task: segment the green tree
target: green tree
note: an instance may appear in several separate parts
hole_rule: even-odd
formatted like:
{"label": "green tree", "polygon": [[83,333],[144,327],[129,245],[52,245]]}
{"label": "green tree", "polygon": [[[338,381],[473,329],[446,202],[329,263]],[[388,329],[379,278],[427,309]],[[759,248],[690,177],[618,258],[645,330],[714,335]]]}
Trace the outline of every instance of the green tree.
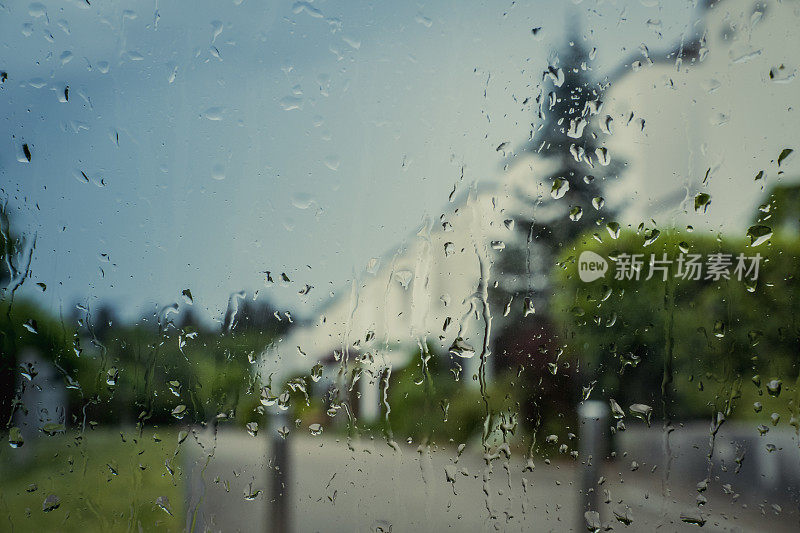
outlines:
{"label": "green tree", "polygon": [[[580,379],[596,398],[614,398],[625,410],[633,402],[652,406],[656,415],[670,417],[698,417],[720,412],[727,416],[756,416],[752,403],[771,404],[775,412],[788,409],[790,418],[797,423],[797,399],[798,349],[800,345],[800,286],[796,277],[800,274],[800,242],[794,238],[773,237],[770,242],[754,248],[744,239],[702,236],[680,231],[668,231],[649,246],[644,234],[630,231],[602,244],[587,234],[563,253],[554,277],[557,290],[553,303],[556,319],[568,355],[581,369]],[[731,254],[730,279],[708,279],[706,270],[698,281],[677,276],[677,258],[682,254],[700,254],[705,262],[712,253]],[[587,249],[610,259],[610,269],[603,278],[586,283],[577,276],[578,256]],[[617,279],[614,268],[625,254],[644,254],[641,279]],[[739,253],[747,257],[761,256],[757,282],[745,276],[740,282],[735,271]],[[673,261],[666,282],[661,271],[648,280],[650,254]],[[777,379],[782,381],[782,395],[771,395],[768,384]]]}
{"label": "green tree", "polygon": [[[603,134],[600,130],[600,113],[605,86],[591,74],[592,55],[578,31],[573,30],[560,50],[551,57],[549,65],[542,75],[542,88],[536,99],[537,116],[532,125],[532,136],[525,150],[537,154],[543,161],[547,174],[531,177],[545,183],[549,190],[543,195],[533,197],[521,190],[514,190],[524,206],[513,216],[516,238],[498,256],[494,267],[506,281],[495,291],[494,298],[500,304],[514,294],[537,293],[536,288],[528,285],[537,273],[547,272],[560,248],[594,227],[602,220],[614,216],[602,197],[602,191],[606,184],[621,169],[621,164],[612,158],[602,143]],[[547,294],[535,294],[541,298]]]}
{"label": "green tree", "polygon": [[559,365],[560,349],[553,341],[554,325],[548,309],[553,288],[550,276],[551,268],[562,249],[580,235],[594,231],[602,221],[614,216],[602,197],[603,189],[622,167],[621,162],[611,158],[603,143],[605,119],[601,119],[602,99],[606,86],[592,70],[593,55],[579,31],[574,27],[560,49],[550,57],[548,68],[543,72],[540,92],[535,98],[536,115],[532,125],[531,138],[524,150],[539,157],[538,174],[530,177],[544,184],[537,196],[532,196],[524,185],[512,191],[521,207],[512,214],[514,237],[506,242],[506,248],[496,254],[492,270],[499,283],[489,291],[493,309],[503,310],[492,348],[499,367],[513,370],[524,369],[526,399],[523,403],[524,424],[535,431],[542,425],[549,425],[565,412],[578,393],[569,370]]}

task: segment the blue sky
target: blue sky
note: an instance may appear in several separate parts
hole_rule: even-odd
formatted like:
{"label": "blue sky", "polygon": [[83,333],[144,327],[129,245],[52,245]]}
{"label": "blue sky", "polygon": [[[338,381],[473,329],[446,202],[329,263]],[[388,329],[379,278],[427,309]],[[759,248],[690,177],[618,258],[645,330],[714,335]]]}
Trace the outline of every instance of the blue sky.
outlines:
{"label": "blue sky", "polygon": [[[691,29],[697,11],[690,2],[583,2],[445,2],[429,3],[197,1],[190,6],[154,1],[95,3],[73,2],[0,3],[0,69],[9,73],[0,90],[0,108],[5,132],[0,153],[2,187],[19,227],[38,236],[30,279],[48,284],[44,294],[30,282],[22,292],[55,309],[81,302],[111,301],[127,316],[136,316],[146,307],[180,301],[181,290],[191,288],[200,311],[218,319],[232,291],[258,289],[284,307],[306,315],[362,271],[368,260],[398,246],[428,216],[437,217],[465,166],[465,180],[492,181],[501,173],[503,161],[494,148],[506,141],[518,146],[525,142],[533,115],[518,102],[537,93],[546,59],[564,41],[567,12],[578,14],[590,46],[597,47],[596,73],[611,69],[645,43],[652,52],[667,50]],[[265,289],[265,271],[287,272],[295,284]],[[32,162],[19,162],[22,143],[31,147]],[[306,282],[315,288],[305,297],[296,293]]]}

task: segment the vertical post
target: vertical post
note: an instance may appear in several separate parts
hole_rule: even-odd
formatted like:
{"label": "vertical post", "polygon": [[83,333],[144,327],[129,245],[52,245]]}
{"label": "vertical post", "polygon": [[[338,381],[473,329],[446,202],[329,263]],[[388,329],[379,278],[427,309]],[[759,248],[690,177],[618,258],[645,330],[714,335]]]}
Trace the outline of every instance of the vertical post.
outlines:
{"label": "vertical post", "polygon": [[594,522],[600,521],[600,502],[597,492],[597,484],[601,462],[608,449],[608,406],[603,401],[592,400],[581,403],[578,408],[579,426],[579,457],[581,461],[581,498],[579,510],[579,528],[575,531],[585,531],[587,527],[587,516],[591,516]]}
{"label": "vertical post", "polygon": [[380,374],[376,372],[374,376],[370,373],[365,371],[362,375],[360,380],[359,419],[364,423],[374,423],[380,418]]}
{"label": "vertical post", "polygon": [[267,521],[273,533],[288,533],[291,527],[290,512],[290,456],[288,434],[283,437],[279,431],[284,427],[290,427],[289,420],[289,415],[287,411],[277,410],[271,418],[270,430],[271,450],[274,462],[271,470],[270,491],[270,497],[271,505],[267,508],[271,514]]}

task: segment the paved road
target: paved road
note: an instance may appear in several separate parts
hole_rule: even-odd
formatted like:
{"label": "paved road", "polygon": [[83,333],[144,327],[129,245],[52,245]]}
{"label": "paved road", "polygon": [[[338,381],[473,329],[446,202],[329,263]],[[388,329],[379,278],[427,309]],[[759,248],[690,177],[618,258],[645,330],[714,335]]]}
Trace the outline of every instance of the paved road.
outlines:
{"label": "paved road", "polygon": [[[478,450],[466,449],[459,458],[453,449],[430,449],[419,453],[416,447],[402,445],[398,453],[380,439],[348,442],[325,436],[290,437],[290,476],[288,495],[292,532],[411,531],[586,531],[578,519],[579,493],[577,464],[567,459],[548,464],[538,459],[534,470],[525,473],[522,458],[493,460],[488,469]],[[188,502],[195,519],[195,531],[270,531],[271,506],[274,459],[268,438],[231,430],[218,433],[215,447],[212,434],[203,434],[184,451],[185,471],[191,479]],[[597,488],[606,500],[607,489],[611,499],[603,508],[603,520],[612,522],[615,531],[696,531],[698,526],[681,522],[680,515],[696,510],[694,481],[679,489],[680,480],[673,481],[671,496],[664,498],[660,473],[643,467],[632,473],[629,461],[604,466],[605,482]],[[705,494],[709,501],[702,510],[707,521],[701,531],[797,531],[799,522],[796,509],[782,509],[779,514],[767,504],[766,511],[736,503],[717,486],[710,485]],[[614,519],[613,510],[620,512],[629,505],[632,522],[628,526]]]}

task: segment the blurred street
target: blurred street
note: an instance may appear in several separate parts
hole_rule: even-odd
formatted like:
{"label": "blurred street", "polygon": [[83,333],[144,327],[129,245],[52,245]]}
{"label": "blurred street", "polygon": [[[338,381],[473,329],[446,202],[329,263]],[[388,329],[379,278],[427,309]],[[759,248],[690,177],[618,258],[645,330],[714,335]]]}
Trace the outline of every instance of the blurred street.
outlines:
{"label": "blurred street", "polygon": [[[345,441],[323,436],[298,436],[290,435],[289,499],[291,531],[538,531],[576,531],[581,522],[579,510],[578,464],[562,458],[549,464],[537,459],[534,470],[523,473],[524,463],[515,453],[506,465],[502,455],[487,468],[476,448],[468,446],[456,461],[457,452],[450,448],[418,453],[416,447],[402,445],[398,454],[381,439]],[[195,518],[195,531],[270,531],[272,514],[269,472],[274,473],[267,437],[254,438],[242,432],[219,431],[212,458],[200,475],[214,440],[209,432],[197,438],[205,447],[205,456],[196,441],[186,451],[185,462],[191,468],[188,499],[189,527]],[[604,467],[604,482],[598,487],[602,500],[611,499],[602,509],[602,521],[618,531],[694,531],[698,525],[683,522],[681,517],[697,516],[695,481],[670,479],[671,497],[662,497],[662,473],[644,466],[631,473],[629,458]],[[709,500],[703,508],[704,531],[796,531],[797,510],[738,504],[718,486],[711,483],[703,495]],[[626,505],[629,526],[614,517],[614,511],[624,519]]]}

